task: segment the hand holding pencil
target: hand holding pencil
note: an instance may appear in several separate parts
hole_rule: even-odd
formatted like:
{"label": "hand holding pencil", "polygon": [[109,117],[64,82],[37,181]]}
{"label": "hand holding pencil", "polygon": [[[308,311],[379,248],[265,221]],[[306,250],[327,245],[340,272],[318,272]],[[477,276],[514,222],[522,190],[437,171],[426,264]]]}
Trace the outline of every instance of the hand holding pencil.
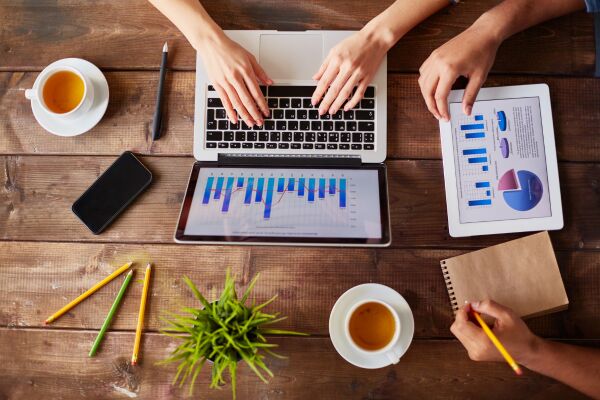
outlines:
{"label": "hand holding pencil", "polygon": [[[526,366],[534,351],[538,339],[529,329],[522,319],[510,309],[490,300],[486,300],[466,305],[457,312],[455,321],[451,327],[451,331],[465,347],[471,359],[475,361],[507,361],[518,375],[521,370],[517,363]],[[479,314],[486,314],[496,319],[493,327],[486,329],[487,325],[479,318]],[[469,313],[476,319],[475,323],[469,318]]]}

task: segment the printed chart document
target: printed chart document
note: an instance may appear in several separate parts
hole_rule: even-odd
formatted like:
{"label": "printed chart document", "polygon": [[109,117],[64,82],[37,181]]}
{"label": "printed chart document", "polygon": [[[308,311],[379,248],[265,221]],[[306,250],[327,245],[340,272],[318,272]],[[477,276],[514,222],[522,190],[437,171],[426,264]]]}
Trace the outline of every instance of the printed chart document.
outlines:
{"label": "printed chart document", "polygon": [[540,97],[524,97],[517,98],[478,100],[474,105],[471,116],[464,116],[461,102],[450,102],[451,126],[460,224],[467,223],[519,219],[551,217],[551,207],[542,121]]}

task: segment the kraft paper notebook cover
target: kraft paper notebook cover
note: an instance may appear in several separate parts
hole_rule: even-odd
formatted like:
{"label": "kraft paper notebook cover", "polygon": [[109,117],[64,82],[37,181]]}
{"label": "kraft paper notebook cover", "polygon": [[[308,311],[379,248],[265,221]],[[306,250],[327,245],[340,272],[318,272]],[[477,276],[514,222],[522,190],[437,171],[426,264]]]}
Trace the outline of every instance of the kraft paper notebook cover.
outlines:
{"label": "kraft paper notebook cover", "polygon": [[520,317],[534,317],[568,308],[568,300],[549,236],[546,231],[533,235],[477,251],[441,261],[442,270],[454,312],[466,302],[490,299],[513,309]]}

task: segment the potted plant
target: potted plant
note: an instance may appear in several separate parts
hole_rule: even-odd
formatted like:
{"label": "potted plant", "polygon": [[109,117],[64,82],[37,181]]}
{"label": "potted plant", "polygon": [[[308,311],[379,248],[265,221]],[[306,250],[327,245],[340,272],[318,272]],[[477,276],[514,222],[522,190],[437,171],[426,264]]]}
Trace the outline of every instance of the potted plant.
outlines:
{"label": "potted plant", "polygon": [[265,307],[274,301],[278,295],[259,305],[247,305],[248,298],[259,277],[259,273],[252,279],[241,298],[238,298],[235,287],[235,278],[228,269],[226,273],[225,286],[218,300],[210,302],[204,297],[190,279],[184,275],[184,281],[201,304],[201,308],[185,307],[181,310],[188,315],[170,314],[170,319],[162,318],[168,327],[162,330],[163,334],[181,341],[169,357],[160,363],[179,363],[173,384],[179,382],[181,387],[190,378],[190,394],[193,393],[194,384],[203,366],[208,362],[212,364],[212,371],[210,388],[218,388],[225,384],[224,374],[227,370],[230,376],[233,399],[236,395],[236,375],[238,361],[244,361],[262,381],[267,383],[266,375],[273,377],[272,373],[263,361],[266,355],[283,358],[271,350],[276,344],[268,343],[266,335],[305,335],[301,333],[268,328],[270,325],[286,318],[277,313],[269,314],[263,311]]}

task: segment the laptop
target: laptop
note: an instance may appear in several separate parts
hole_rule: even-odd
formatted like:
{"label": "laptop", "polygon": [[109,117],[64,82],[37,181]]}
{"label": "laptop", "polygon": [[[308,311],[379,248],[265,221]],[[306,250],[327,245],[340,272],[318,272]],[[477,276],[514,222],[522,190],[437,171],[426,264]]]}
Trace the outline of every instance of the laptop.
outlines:
{"label": "laptop", "polygon": [[317,83],[311,79],[332,47],[355,32],[349,31],[316,31],[294,32],[270,31],[226,31],[227,35],[254,55],[275,84],[261,87],[271,113],[262,126],[248,127],[241,119],[236,125],[229,121],[217,93],[211,85],[204,70],[201,54],[197,57],[194,134],[194,156],[198,161],[193,167],[174,239],[180,243],[216,243],[306,245],[386,246],[391,242],[389,222],[386,170],[383,162],[386,156],[387,86],[387,58],[383,61],[360,103],[352,110],[319,116],[317,107],[311,106],[311,98]]}

